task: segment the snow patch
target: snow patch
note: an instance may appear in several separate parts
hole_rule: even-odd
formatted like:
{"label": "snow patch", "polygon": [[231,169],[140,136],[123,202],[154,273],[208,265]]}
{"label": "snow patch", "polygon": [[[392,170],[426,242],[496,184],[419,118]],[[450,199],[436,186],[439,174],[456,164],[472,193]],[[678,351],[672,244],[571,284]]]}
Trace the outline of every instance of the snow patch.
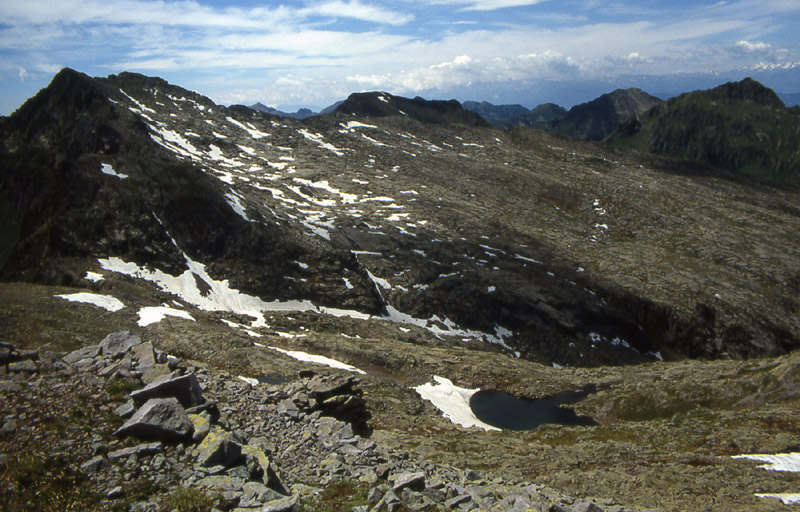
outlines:
{"label": "snow patch", "polygon": [[91,304],[111,312],[115,312],[124,308],[126,306],[119,300],[112,296],[83,292],[79,293],[67,294],[59,295],[55,295],[55,297],[64,299],[73,302],[84,303]]}
{"label": "snow patch", "polygon": [[[752,454],[733,456],[734,459],[747,459],[760,461],[767,463],[758,467],[769,471],[790,472],[800,473],[800,452],[791,452],[793,453],[773,454]],[[756,493],[755,496],[762,498],[773,498],[780,499],[785,505],[800,503],[800,493]]]}
{"label": "snow patch", "polygon": [[245,211],[245,208],[241,201],[241,197],[237,195],[232,191],[225,194],[226,201],[236,213],[246,221],[251,223],[251,219],[248,218]]}
{"label": "snow patch", "polygon": [[436,383],[428,383],[412,388],[424,399],[429,401],[441,411],[447,419],[466,428],[477,427],[489,431],[493,430],[497,431],[501,429],[484,423],[475,416],[469,404],[470,398],[480,389],[469,389],[456,386],[447,378],[436,376],[432,377]]}
{"label": "snow patch", "polygon": [[103,163],[101,166],[101,172],[108,175],[117,177],[121,179],[125,179],[128,178],[128,175],[116,172],[110,164]]}
{"label": "snow patch", "polygon": [[104,280],[104,277],[100,274],[93,272],[89,271],[88,270],[84,279],[94,282],[98,282]]}
{"label": "snow patch", "polygon": [[269,346],[268,348],[282,353],[292,358],[305,362],[309,362],[328,366],[336,369],[340,369],[361,374],[367,374],[364,371],[353,366],[334,359],[323,356],[306,353],[307,352],[285,350],[280,348]]}
{"label": "snow patch", "polygon": [[226,117],[227,121],[236,126],[249,133],[252,138],[257,139],[263,138],[269,136],[269,134],[261,131],[253,127],[252,125],[246,126],[240,122],[230,117]]}
{"label": "snow patch", "polygon": [[757,467],[770,471],[791,472],[800,472],[800,452],[793,452],[791,453],[775,454],[771,455],[767,454],[752,454],[733,456],[734,459],[747,459],[759,461],[768,463]]}
{"label": "snow patch", "polygon": [[321,147],[328,150],[333,152],[338,156],[344,156],[342,150],[329,143],[325,142],[321,134],[314,133],[304,128],[297,131],[307,139],[312,141],[316,143]]}
{"label": "snow patch", "polygon": [[138,311],[139,319],[137,324],[142,327],[160,322],[162,320],[167,316],[183,318],[188,320],[195,321],[193,317],[189,313],[164,306],[157,306],[155,307],[144,307]]}

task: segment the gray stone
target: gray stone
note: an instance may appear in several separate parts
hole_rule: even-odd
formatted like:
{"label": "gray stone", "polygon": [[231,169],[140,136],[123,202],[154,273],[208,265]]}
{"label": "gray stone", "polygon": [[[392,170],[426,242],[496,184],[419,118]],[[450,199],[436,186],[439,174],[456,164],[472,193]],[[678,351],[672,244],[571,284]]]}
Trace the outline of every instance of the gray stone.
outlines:
{"label": "gray stone", "polygon": [[196,376],[192,373],[178,377],[173,377],[170,375],[165,375],[157,378],[142,389],[133,392],[130,396],[136,404],[140,404],[150,399],[155,398],[174,397],[186,408],[192,407],[203,403],[204,401],[201,388]]}
{"label": "gray stone", "polygon": [[115,413],[122,418],[127,418],[131,416],[135,411],[135,406],[133,400],[129,400],[115,409]]}
{"label": "gray stone", "polygon": [[175,398],[166,398],[149,400],[127,421],[113,434],[119,436],[125,436],[129,435],[144,439],[153,439],[163,441],[173,441],[185,439],[191,436],[194,427],[180,404]]}
{"label": "gray stone", "polygon": [[211,425],[212,421],[211,416],[206,410],[198,414],[192,414],[187,411],[187,413],[194,426],[193,442],[198,443],[202,442],[211,430]]}
{"label": "gray stone", "polygon": [[289,417],[293,419],[298,419],[299,415],[299,410],[292,400],[288,399],[280,401],[277,407],[277,411],[280,415]]}
{"label": "gray stone", "polygon": [[459,495],[444,502],[445,508],[453,509],[458,507],[463,504],[467,503],[471,501],[471,497],[468,495]]}
{"label": "gray stone", "polygon": [[121,332],[112,333],[106,336],[100,343],[100,348],[103,355],[116,358],[121,357],[127,353],[129,349],[142,343],[142,339],[135,333],[131,331],[119,331]]}
{"label": "gray stone", "polygon": [[110,499],[114,499],[122,497],[124,494],[123,490],[121,486],[116,486],[107,492],[106,496]]}
{"label": "gray stone", "polygon": [[22,388],[22,386],[16,382],[12,381],[2,380],[4,381],[0,381],[0,392],[9,393],[19,392]]}
{"label": "gray stone", "polygon": [[100,345],[90,345],[74,351],[66,355],[62,358],[66,363],[70,364],[74,364],[84,359],[92,359],[98,356],[101,352]]}
{"label": "gray stone", "polygon": [[147,443],[125,448],[108,453],[108,458],[112,461],[133,456],[139,457],[157,454],[163,452],[163,446],[159,441],[154,443]]}
{"label": "gray stone", "polygon": [[603,512],[603,509],[595,504],[590,502],[579,502],[570,507],[570,512]]}
{"label": "gray stone", "polygon": [[259,482],[247,482],[243,488],[243,495],[239,503],[239,507],[259,507],[266,503],[285,498],[283,496]]}
{"label": "gray stone", "polygon": [[140,370],[146,370],[153,367],[156,363],[155,353],[151,342],[145,342],[131,348],[131,357],[138,362],[137,368]]}
{"label": "gray stone", "polygon": [[243,487],[245,483],[245,479],[222,475],[212,475],[201,479],[196,482],[197,486],[216,489],[222,491],[240,491]]}
{"label": "gray stone", "polygon": [[89,476],[94,474],[107,465],[106,460],[101,456],[96,456],[84,463],[80,467],[81,472]]}
{"label": "gray stone", "polygon": [[18,372],[33,373],[39,370],[34,362],[30,360],[25,360],[23,361],[15,362],[10,364],[8,368],[10,372]]}
{"label": "gray stone", "polygon": [[214,426],[206,436],[196,450],[197,456],[197,462],[202,466],[209,467],[219,465],[230,467],[238,463],[242,458],[242,444],[240,439],[231,432],[227,432],[218,427]]}
{"label": "gray stone", "polygon": [[383,498],[384,490],[380,487],[373,487],[369,492],[367,496],[367,501],[370,506],[374,506]]}
{"label": "gray stone", "polygon": [[255,508],[234,508],[231,512],[292,512],[296,510],[298,500],[297,495],[276,500],[270,501],[262,506]]}
{"label": "gray stone", "polygon": [[12,419],[8,419],[10,420],[5,421],[0,429],[0,433],[5,434],[10,434],[16,431],[17,427],[16,421]]}
{"label": "gray stone", "polygon": [[425,472],[415,472],[413,473],[402,473],[394,476],[393,481],[393,488],[394,492],[398,492],[406,488],[417,491],[422,491],[425,487]]}

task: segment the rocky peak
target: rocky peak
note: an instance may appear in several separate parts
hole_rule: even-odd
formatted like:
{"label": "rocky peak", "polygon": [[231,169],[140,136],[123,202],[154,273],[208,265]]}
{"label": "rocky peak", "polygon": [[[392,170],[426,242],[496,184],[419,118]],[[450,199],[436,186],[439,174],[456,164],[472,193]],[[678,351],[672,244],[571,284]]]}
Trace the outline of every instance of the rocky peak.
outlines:
{"label": "rocky peak", "polygon": [[748,102],[775,108],[785,108],[785,104],[773,90],[764,86],[759,82],[749,77],[737,82],[729,82],[713,89],[707,92],[709,98],[713,101],[733,102],[738,101]]}

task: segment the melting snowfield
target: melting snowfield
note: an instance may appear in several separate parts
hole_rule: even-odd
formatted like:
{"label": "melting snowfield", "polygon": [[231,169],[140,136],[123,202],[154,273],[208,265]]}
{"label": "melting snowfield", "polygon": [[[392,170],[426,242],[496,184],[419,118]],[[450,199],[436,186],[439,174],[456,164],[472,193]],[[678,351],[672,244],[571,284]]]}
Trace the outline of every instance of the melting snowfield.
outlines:
{"label": "melting snowfield", "polygon": [[499,428],[486,424],[475,416],[470,406],[470,398],[481,389],[467,389],[456,386],[447,378],[435,376],[433,378],[436,383],[427,383],[413,388],[424,399],[429,401],[443,412],[444,416],[454,423],[466,427],[478,427],[488,431],[493,430],[499,431]]}
{"label": "melting snowfield", "polygon": [[[758,467],[769,471],[792,472],[800,472],[800,452],[791,452],[793,453],[775,454],[751,454],[736,456],[732,458],[739,459],[747,459],[765,462],[767,463]],[[776,498],[781,500],[785,505],[796,504],[800,504],[800,493],[758,493],[754,495],[761,498]]]}
{"label": "melting snowfield", "polygon": [[[231,288],[227,280],[219,281],[215,280],[208,275],[203,264],[194,261],[184,254],[188,269],[178,276],[173,276],[157,269],[151,270],[131,262],[127,262],[117,257],[97,260],[103,269],[156,283],[162,291],[175,294],[187,302],[205,311],[227,311],[252,317],[253,321],[250,327],[267,327],[264,312],[274,311],[289,312],[310,312],[360,320],[376,319],[417,326],[425,329],[436,335],[456,336],[482,340],[507,347],[502,339],[511,335],[510,331],[497,326],[495,334],[463,329],[449,319],[435,316],[427,320],[413,317],[387,305],[388,316],[376,317],[357,311],[317,306],[308,300],[273,301],[269,302]],[[208,290],[202,291],[198,287],[196,277],[208,285]]]}

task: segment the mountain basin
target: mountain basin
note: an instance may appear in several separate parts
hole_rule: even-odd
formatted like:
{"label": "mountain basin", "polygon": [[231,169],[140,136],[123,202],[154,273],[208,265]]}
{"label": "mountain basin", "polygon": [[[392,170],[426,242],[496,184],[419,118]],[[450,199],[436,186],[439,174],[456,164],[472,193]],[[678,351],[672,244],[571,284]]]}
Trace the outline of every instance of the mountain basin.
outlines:
{"label": "mountain basin", "polygon": [[589,385],[578,391],[565,392],[551,397],[540,399],[533,399],[519,398],[504,391],[496,390],[481,390],[472,395],[470,399],[470,407],[477,418],[490,425],[506,430],[530,430],[545,424],[553,424],[579,426],[591,426],[597,424],[590,417],[577,415],[574,410],[562,406],[577,402],[597,390],[596,386]]}

